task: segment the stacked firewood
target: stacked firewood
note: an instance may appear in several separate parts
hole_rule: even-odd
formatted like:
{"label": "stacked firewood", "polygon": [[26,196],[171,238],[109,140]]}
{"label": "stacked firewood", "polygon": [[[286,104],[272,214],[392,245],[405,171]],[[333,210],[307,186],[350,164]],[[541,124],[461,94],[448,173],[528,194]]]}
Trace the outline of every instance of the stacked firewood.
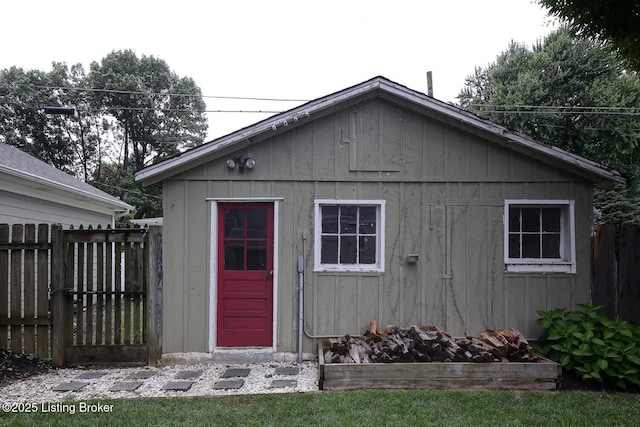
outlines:
{"label": "stacked firewood", "polygon": [[518,331],[511,329],[487,330],[477,337],[453,338],[445,332],[434,326],[413,326],[406,328],[391,326],[384,330],[377,330],[373,320],[370,329],[359,337],[347,336],[329,340],[329,344],[324,349],[324,363],[360,363],[465,362],[533,362],[539,359],[527,341]]}

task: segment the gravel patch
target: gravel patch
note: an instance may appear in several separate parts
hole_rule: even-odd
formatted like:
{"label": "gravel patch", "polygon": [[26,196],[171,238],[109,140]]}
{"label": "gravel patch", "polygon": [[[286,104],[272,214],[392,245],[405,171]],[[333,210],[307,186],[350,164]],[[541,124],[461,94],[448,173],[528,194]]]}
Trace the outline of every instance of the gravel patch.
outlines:
{"label": "gravel patch", "polygon": [[[318,367],[316,362],[307,361],[302,363],[276,362],[245,364],[234,364],[224,363],[193,365],[175,365],[158,368],[149,367],[101,369],[93,371],[88,369],[58,369],[13,382],[0,388],[3,403],[34,403],[71,401],[83,401],[93,399],[124,399],[146,397],[176,397],[217,396],[245,394],[312,392],[318,390]],[[230,369],[250,369],[241,387],[237,389],[216,388],[215,384],[223,380],[223,374]],[[163,388],[169,383],[178,381],[188,372],[202,371],[197,377],[189,380],[192,384],[186,391],[167,390]],[[89,383],[78,391],[54,391],[59,385],[75,382]],[[129,390],[121,384],[128,382],[143,383],[133,390]],[[284,368],[299,368],[299,372],[295,375],[275,373],[292,371]],[[89,378],[93,372],[105,373],[98,378]]]}

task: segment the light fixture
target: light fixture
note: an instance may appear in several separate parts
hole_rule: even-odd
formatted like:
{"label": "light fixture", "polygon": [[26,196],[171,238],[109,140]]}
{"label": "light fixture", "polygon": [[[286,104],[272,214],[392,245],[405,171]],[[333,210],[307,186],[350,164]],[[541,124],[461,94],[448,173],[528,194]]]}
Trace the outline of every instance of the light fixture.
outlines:
{"label": "light fixture", "polygon": [[44,109],[44,113],[48,115],[61,115],[74,116],[76,112],[75,108],[73,107],[50,106],[45,106]]}
{"label": "light fixture", "polygon": [[226,159],[226,164],[229,169],[233,169],[237,166],[239,167],[239,171],[243,173],[245,166],[248,170],[254,168],[257,162],[253,159],[243,155],[240,155],[235,157]]}

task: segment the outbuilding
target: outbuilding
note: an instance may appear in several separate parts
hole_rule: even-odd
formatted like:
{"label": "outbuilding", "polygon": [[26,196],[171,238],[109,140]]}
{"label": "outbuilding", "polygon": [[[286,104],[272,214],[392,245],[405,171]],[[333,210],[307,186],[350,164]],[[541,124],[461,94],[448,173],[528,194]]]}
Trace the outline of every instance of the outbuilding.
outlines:
{"label": "outbuilding", "polygon": [[435,325],[455,336],[477,335],[487,328],[516,328],[530,338],[539,336],[536,310],[575,306],[590,300],[591,273],[592,187],[625,181],[616,171],[511,131],[383,77],[377,77],[274,116],[137,172],[136,180],[163,187],[163,260],[164,276],[163,353],[201,353],[212,357],[230,350],[250,350],[276,356],[300,352],[299,340],[305,355],[315,352],[317,340],[332,336],[363,333],[374,318],[380,326]]}

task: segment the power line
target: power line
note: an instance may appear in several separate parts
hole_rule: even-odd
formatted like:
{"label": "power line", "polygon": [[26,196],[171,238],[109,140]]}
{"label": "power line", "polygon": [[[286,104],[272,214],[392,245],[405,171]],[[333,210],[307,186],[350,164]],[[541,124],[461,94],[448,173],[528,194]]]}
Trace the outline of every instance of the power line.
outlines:
{"label": "power line", "polygon": [[[75,107],[76,111],[83,113],[97,113],[103,111],[148,111],[171,112],[191,112],[196,111],[206,113],[248,113],[271,114],[277,114],[283,112],[283,110],[249,110],[235,109],[199,110],[187,108],[135,107],[105,107],[100,109],[88,108],[81,108]],[[32,103],[19,103],[11,101],[7,101],[0,98],[0,104],[11,105],[18,107],[33,109],[44,109],[48,106]]]}
{"label": "power line", "polygon": [[86,183],[91,185],[96,188],[100,189],[100,187],[106,187],[117,190],[121,190],[121,191],[151,198],[156,198],[154,199],[162,200],[162,196],[158,196],[146,193],[136,189],[130,189],[122,187],[112,185],[99,181],[85,181]]}
{"label": "power line", "polygon": [[[214,99],[239,100],[259,101],[278,102],[306,102],[309,100],[301,99],[277,98],[255,97],[228,96],[212,95],[206,95],[183,93],[170,93],[143,91],[134,91],[115,89],[86,88],[78,87],[56,86],[19,84],[20,86],[39,89],[60,90],[79,91],[105,93],[110,93],[152,96],[173,96]],[[14,87],[14,85],[2,84],[1,87]]]}
{"label": "power line", "polygon": [[523,114],[538,115],[542,114],[555,115],[597,115],[620,116],[640,116],[640,109],[636,111],[625,111],[621,112],[609,111],[535,111],[503,110],[478,110],[473,113],[482,113],[505,114]]}
{"label": "power line", "polygon": [[600,115],[623,116],[640,116],[640,107],[597,106],[558,106],[540,105],[480,104],[472,104],[467,109],[472,112],[477,114],[481,113],[504,114],[530,114],[569,115]]}
{"label": "power line", "polygon": [[640,110],[640,107],[630,107],[608,106],[566,106],[544,105],[534,105],[512,104],[470,104],[474,107],[480,107],[501,108],[507,110],[514,110],[522,108],[530,109],[569,110],[575,109],[584,110]]}

